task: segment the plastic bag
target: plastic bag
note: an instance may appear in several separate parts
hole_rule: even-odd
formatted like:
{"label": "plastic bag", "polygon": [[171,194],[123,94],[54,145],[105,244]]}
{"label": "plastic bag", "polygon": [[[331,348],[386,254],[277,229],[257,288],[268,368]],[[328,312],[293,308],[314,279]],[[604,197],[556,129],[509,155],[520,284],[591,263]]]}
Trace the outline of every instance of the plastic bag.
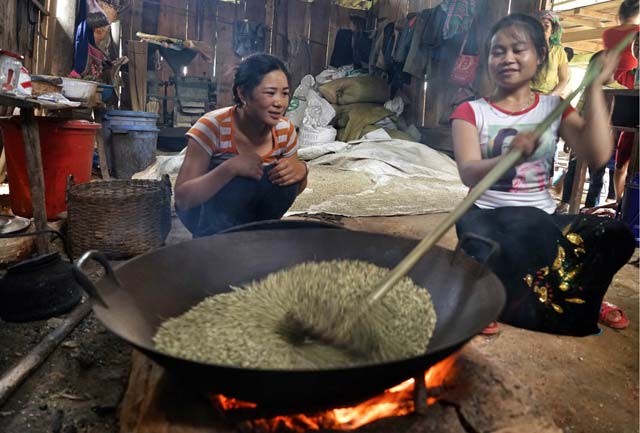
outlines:
{"label": "plastic bag", "polygon": [[320,127],[326,127],[332,120],[335,117],[336,113],[335,109],[331,105],[331,104],[319,95],[314,90],[310,90],[307,95],[307,105],[304,117],[302,122],[304,126],[317,128]]}

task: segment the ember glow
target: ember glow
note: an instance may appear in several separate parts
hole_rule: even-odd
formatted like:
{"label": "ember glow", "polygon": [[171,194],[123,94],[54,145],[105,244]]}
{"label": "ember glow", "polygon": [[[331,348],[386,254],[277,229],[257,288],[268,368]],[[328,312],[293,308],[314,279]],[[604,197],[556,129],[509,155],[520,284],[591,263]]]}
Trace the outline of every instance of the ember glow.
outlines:
{"label": "ember glow", "polygon": [[[317,430],[331,430],[350,431],[380,419],[406,415],[414,412],[414,379],[410,379],[356,406],[329,410],[325,412],[312,415],[299,414],[247,421],[253,431],[258,432],[273,432],[284,431],[301,432]],[[427,390],[440,388],[447,385],[455,375],[455,357],[449,357],[432,367],[425,373],[424,378]],[[241,401],[216,394],[212,399],[214,405],[222,410],[255,409],[255,404]],[[427,397],[427,405],[433,404],[438,400],[433,397]]]}

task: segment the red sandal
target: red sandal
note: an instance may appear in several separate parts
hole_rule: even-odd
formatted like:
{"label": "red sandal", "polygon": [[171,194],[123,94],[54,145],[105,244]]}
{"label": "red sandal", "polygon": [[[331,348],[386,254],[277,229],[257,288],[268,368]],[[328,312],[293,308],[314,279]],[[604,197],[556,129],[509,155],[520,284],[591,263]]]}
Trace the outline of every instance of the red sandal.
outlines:
{"label": "red sandal", "polygon": [[498,322],[494,321],[493,321],[479,333],[482,335],[487,336],[492,336],[498,334],[500,331],[498,324]]}
{"label": "red sandal", "polygon": [[[629,324],[629,320],[621,309],[615,305],[604,300],[601,305],[599,316],[599,323],[614,329],[623,329],[627,328]],[[615,320],[610,317],[611,312],[615,312],[619,313],[619,317]]]}

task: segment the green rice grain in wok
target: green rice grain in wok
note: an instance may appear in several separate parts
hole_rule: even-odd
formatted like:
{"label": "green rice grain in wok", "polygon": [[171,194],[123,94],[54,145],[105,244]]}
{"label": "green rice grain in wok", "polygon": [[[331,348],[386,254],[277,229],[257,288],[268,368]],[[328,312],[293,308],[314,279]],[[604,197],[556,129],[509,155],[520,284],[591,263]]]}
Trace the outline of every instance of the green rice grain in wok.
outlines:
{"label": "green rice grain in wok", "polygon": [[436,314],[428,291],[415,285],[411,279],[404,277],[390,294],[375,304],[353,323],[354,336],[358,336],[360,321],[375,321],[374,333],[377,344],[377,351],[364,357],[318,341],[308,340],[295,344],[279,331],[288,312],[304,301],[301,297],[311,294],[317,297],[315,304],[325,299],[335,305],[345,306],[345,311],[358,305],[390,270],[363,261],[337,260],[322,262],[309,262],[276,272],[233,291],[209,297],[182,315],[168,320],[161,325],[154,339],[157,349],[174,356],[206,363],[257,369],[322,369],[346,367],[408,358],[424,354],[436,322]]}

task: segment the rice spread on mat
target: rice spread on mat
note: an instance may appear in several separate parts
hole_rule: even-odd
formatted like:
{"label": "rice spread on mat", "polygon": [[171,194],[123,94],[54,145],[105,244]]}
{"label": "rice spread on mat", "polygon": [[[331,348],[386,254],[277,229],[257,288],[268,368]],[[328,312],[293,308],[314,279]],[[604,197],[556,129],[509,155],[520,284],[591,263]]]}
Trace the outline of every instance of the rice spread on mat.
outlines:
{"label": "rice spread on mat", "polygon": [[[428,291],[418,286],[406,276],[383,298],[378,301],[355,321],[350,328],[356,338],[363,321],[368,325],[367,334],[373,334],[376,344],[376,352],[362,356],[310,338],[296,345],[281,331],[283,322],[292,311],[305,315],[305,308],[311,314],[333,314],[335,320],[341,320],[362,303],[390,270],[363,261],[336,260],[321,262],[308,262],[270,274],[261,280],[252,282],[231,292],[208,297],[187,312],[163,323],[154,337],[156,349],[171,355],[204,363],[258,369],[322,369],[346,367],[408,358],[424,354],[436,324],[436,314]],[[325,303],[333,307],[326,309],[313,307]]]}

